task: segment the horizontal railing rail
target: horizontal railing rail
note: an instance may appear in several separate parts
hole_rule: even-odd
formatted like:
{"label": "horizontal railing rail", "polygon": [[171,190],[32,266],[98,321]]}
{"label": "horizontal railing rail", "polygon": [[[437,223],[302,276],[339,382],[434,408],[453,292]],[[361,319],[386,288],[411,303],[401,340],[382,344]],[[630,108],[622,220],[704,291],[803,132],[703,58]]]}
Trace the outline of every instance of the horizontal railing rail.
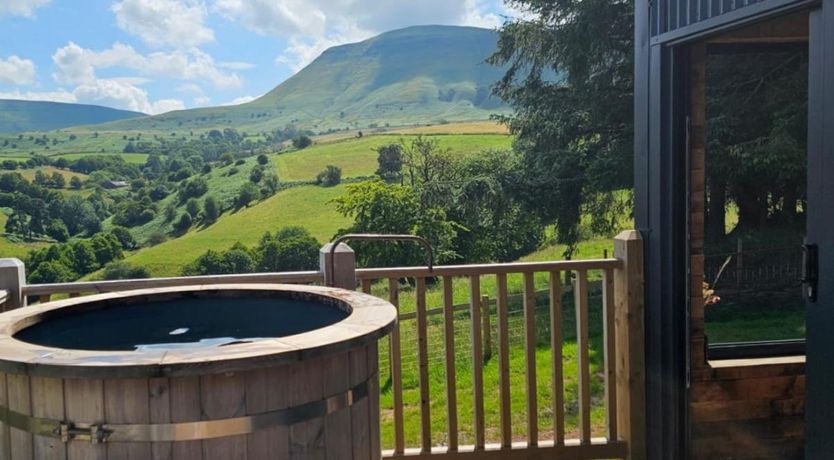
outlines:
{"label": "horizontal railing rail", "polygon": [[615,258],[595,259],[536,262],[485,264],[437,266],[432,269],[425,267],[360,268],[355,270],[357,280],[374,280],[392,278],[424,278],[448,276],[457,277],[477,275],[488,275],[533,272],[567,271],[616,269],[622,267],[622,261]]}
{"label": "horizontal railing rail", "polygon": [[60,294],[73,294],[102,293],[151,288],[176,287],[192,285],[249,284],[284,283],[319,283],[323,281],[323,273],[316,271],[268,273],[180,277],[81,282],[26,285],[21,288],[24,296],[50,296]]}

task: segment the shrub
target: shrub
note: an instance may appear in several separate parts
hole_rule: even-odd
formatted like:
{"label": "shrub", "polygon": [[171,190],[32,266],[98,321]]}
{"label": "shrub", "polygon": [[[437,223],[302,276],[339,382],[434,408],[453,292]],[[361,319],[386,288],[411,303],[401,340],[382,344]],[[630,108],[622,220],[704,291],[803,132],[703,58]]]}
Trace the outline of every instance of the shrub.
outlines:
{"label": "shrub", "polygon": [[59,242],[63,243],[69,240],[70,236],[66,226],[61,220],[53,220],[46,229],[47,235]]}
{"label": "shrub", "polygon": [[108,280],[139,279],[151,278],[151,274],[147,268],[134,266],[124,262],[114,262],[105,266],[101,279]]}
{"label": "shrub", "polygon": [[312,140],[309,136],[301,135],[293,139],[293,146],[297,149],[301,150],[306,148],[312,145]]}
{"label": "shrub", "polygon": [[195,178],[184,183],[178,192],[179,196],[180,202],[184,202],[191,198],[198,198],[204,195],[208,190],[207,182],[201,178]]}
{"label": "shrub", "polygon": [[264,174],[263,172],[263,168],[259,166],[255,166],[252,170],[250,174],[250,181],[255,184],[259,183],[262,179]]}
{"label": "shrub", "polygon": [[260,196],[260,192],[258,188],[250,182],[246,182],[241,188],[238,194],[236,202],[238,208],[242,208],[247,206],[253,201],[257,200]]}
{"label": "shrub", "polygon": [[167,240],[167,236],[162,232],[157,231],[148,236],[146,243],[147,246],[155,246],[163,243]]}
{"label": "shrub", "polygon": [[55,283],[60,283],[73,281],[77,278],[77,274],[71,269],[59,261],[48,261],[43,263],[39,264],[38,268],[29,275],[29,282],[34,284]]}
{"label": "shrub", "polygon": [[211,196],[205,197],[203,208],[203,217],[206,223],[212,223],[216,221],[219,217],[221,213],[220,207],[216,199]]}
{"label": "shrub", "polygon": [[193,220],[188,212],[181,214],[179,218],[174,225],[174,229],[178,232],[183,233],[187,231],[193,224]]}
{"label": "shrub", "polygon": [[342,172],[340,168],[333,165],[329,165],[317,175],[316,182],[317,185],[321,185],[325,187],[329,187],[337,185],[341,182],[341,176]]}
{"label": "shrub", "polygon": [[127,228],[119,226],[115,226],[109,232],[117,239],[124,250],[131,250],[137,248],[137,243],[131,232]]}
{"label": "shrub", "polygon": [[269,161],[269,158],[264,154],[260,154],[257,156],[257,160],[258,164],[262,165],[266,165]]}
{"label": "shrub", "polygon": [[190,198],[187,202],[185,208],[186,208],[186,212],[190,215],[193,220],[196,220],[199,215],[201,211],[201,207],[199,202],[195,198]]}

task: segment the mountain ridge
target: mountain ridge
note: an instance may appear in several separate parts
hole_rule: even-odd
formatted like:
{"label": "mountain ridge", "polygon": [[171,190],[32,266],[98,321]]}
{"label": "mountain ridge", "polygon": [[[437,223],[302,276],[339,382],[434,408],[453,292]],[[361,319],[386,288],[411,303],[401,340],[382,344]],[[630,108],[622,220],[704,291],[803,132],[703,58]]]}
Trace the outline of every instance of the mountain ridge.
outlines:
{"label": "mountain ridge", "polygon": [[486,64],[485,60],[494,52],[497,42],[497,33],[493,30],[470,27],[432,25],[410,27],[387,32],[360,42],[336,46],[326,50],[307,66],[259,98],[240,105],[181,110],[140,119],[108,123],[98,128],[117,130],[144,130],[207,129],[225,127],[266,132],[290,124],[320,132],[332,130],[458,121],[485,120],[496,112],[509,111],[508,107],[491,95],[490,86],[502,76],[503,70]]}
{"label": "mountain ridge", "polygon": [[85,125],[93,125],[113,121],[148,116],[143,113],[117,109],[97,105],[11,99],[0,99],[0,133],[12,133],[38,131],[48,131]]}

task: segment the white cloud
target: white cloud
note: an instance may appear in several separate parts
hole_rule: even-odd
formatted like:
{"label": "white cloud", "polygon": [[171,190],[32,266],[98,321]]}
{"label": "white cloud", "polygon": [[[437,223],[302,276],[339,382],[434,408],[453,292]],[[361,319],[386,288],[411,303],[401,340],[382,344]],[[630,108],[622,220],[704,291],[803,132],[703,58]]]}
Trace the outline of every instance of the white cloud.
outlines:
{"label": "white cloud", "polygon": [[136,71],[143,75],[153,77],[163,77],[189,81],[209,81],[217,88],[236,88],[242,86],[242,80],[237,74],[224,72],[220,70],[210,55],[196,48],[166,52],[155,52],[148,55],[143,55],[137,52],[131,46],[118,43],[113,44],[111,48],[99,51],[82,48],[75,43],[71,42],[64,47],[57,50],[53,55],[53,60],[58,70],[52,76],[57,82],[67,84],[79,84],[96,80],[96,69],[113,68],[124,68]]}
{"label": "white cloud", "polygon": [[73,93],[63,90],[56,90],[58,91],[40,92],[22,92],[18,91],[10,92],[0,92],[0,99],[15,99],[20,100],[43,101],[64,102],[73,103],[78,101]]}
{"label": "white cloud", "polygon": [[235,98],[235,99],[229,102],[220,105],[224,106],[227,106],[238,105],[253,101],[254,100],[258,98],[251,96],[243,96],[241,97]]}
{"label": "white cloud", "polygon": [[216,65],[219,67],[231,70],[247,70],[256,67],[255,64],[250,63],[246,62],[240,62],[234,61],[232,62],[220,62]]}
{"label": "white cloud", "polygon": [[36,74],[34,62],[30,60],[21,58],[15,55],[13,55],[5,59],[0,58],[0,83],[6,83],[16,85],[26,85],[34,82]]}
{"label": "white cloud", "polygon": [[214,41],[214,32],[204,24],[207,14],[207,9],[201,0],[123,0],[112,5],[111,9],[115,13],[118,26],[125,31],[139,37],[152,46],[158,47],[167,46],[187,48]]}
{"label": "white cloud", "polygon": [[0,16],[7,15],[15,16],[32,17],[36,9],[49,4],[51,0],[2,0],[0,3]]}
{"label": "white cloud", "polygon": [[461,25],[463,25],[486,28],[496,28],[502,25],[503,19],[497,14],[493,12],[488,12],[483,4],[477,0],[466,0],[465,4],[466,8],[466,12]]}
{"label": "white cloud", "polygon": [[198,96],[200,97],[195,97],[193,100],[193,104],[196,106],[206,106],[211,102],[211,98],[206,96]]}
{"label": "white cloud", "polygon": [[149,113],[155,114],[159,114],[177,110],[182,110],[186,108],[183,101],[175,99],[163,99],[155,102],[151,105],[151,109]]}
{"label": "white cloud", "polygon": [[[323,2],[316,0],[285,0],[281,1],[267,0],[214,0],[213,9],[230,19],[241,22],[244,26],[261,34],[287,36],[300,33],[320,35],[325,33],[325,25],[327,17],[318,4]],[[336,1],[331,3],[345,3]]]}
{"label": "white cloud", "polygon": [[383,0],[214,0],[212,6],[213,10],[259,34],[281,36],[288,40],[289,46],[277,57],[276,62],[287,66],[296,71],[305,66],[328,47],[362,40],[382,32],[412,25],[429,24],[468,25],[493,28],[502,24],[503,20],[497,12],[506,11],[501,0],[421,0],[417,1]]}

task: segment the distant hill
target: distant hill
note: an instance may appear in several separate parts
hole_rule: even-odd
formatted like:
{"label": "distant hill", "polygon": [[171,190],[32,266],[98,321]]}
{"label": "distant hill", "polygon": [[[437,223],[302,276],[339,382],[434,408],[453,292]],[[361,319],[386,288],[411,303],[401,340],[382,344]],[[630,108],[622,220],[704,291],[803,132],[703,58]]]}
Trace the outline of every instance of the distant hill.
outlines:
{"label": "distant hill", "polygon": [[128,119],[146,116],[142,113],[114,109],[105,107],[90,105],[35,101],[11,100],[0,99],[0,133],[11,133],[31,131],[46,131],[82,125],[98,124],[118,120]]}
{"label": "distant hill", "polygon": [[509,111],[501,102],[491,96],[490,86],[501,77],[503,71],[484,62],[496,49],[497,34],[491,30],[468,27],[440,26],[417,26],[385,33],[362,42],[330,48],[309,65],[262,97],[243,105],[177,111],[147,118],[110,123],[102,129],[125,130],[153,130],[202,129],[230,126],[252,132],[267,131],[291,123],[320,132],[330,129],[361,128],[375,126],[416,124],[488,119],[491,114]]}

